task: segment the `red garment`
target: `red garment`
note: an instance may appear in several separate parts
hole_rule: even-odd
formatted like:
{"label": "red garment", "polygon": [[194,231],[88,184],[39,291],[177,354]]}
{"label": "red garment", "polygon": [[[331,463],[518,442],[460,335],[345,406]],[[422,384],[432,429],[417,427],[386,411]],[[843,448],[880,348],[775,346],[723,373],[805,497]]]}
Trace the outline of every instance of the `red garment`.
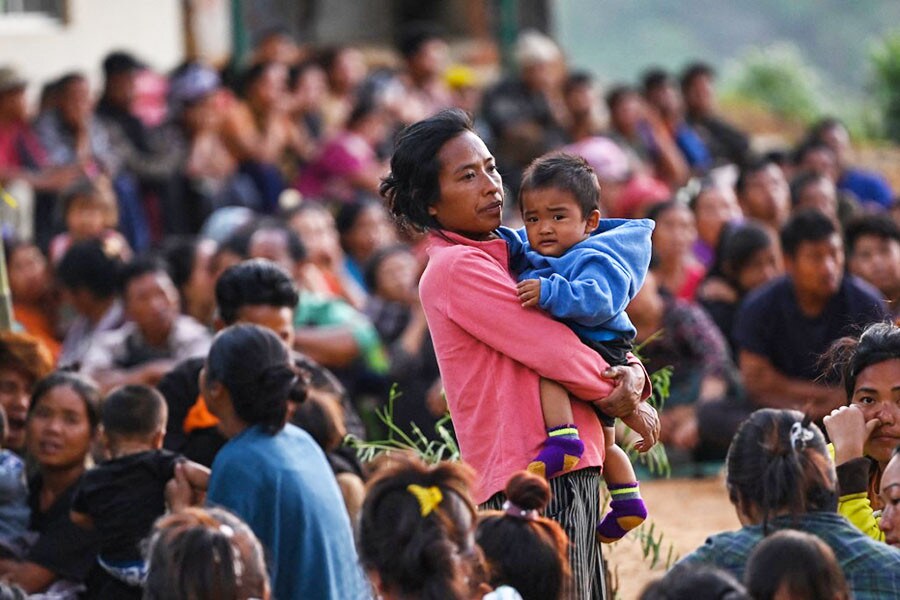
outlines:
{"label": "red garment", "polygon": [[[479,504],[503,489],[511,474],[526,467],[536,455],[546,436],[540,402],[539,377],[557,381],[578,397],[591,400],[605,398],[613,387],[600,376],[607,366],[597,353],[585,346],[570,329],[538,309],[524,309],[518,299],[513,276],[509,272],[507,244],[502,238],[480,243],[448,232],[430,235],[429,262],[420,282],[420,294],[431,334],[462,457],[478,473],[473,497]],[[602,467],[605,450],[600,422],[588,402],[573,401],[572,410],[586,450],[577,467]],[[648,379],[643,397],[651,393]]]}

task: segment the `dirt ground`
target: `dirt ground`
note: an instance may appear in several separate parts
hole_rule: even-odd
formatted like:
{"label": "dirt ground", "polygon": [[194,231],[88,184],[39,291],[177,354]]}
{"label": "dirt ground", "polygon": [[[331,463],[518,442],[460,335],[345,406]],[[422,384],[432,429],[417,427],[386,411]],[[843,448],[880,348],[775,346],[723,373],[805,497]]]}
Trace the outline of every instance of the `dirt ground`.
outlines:
{"label": "dirt ground", "polygon": [[660,531],[663,535],[660,564],[651,570],[650,560],[644,558],[639,542],[631,535],[611,546],[604,546],[604,551],[613,574],[613,581],[617,588],[617,598],[621,600],[631,600],[637,597],[647,583],[661,576],[665,571],[665,559],[671,545],[674,549],[673,556],[684,556],[703,543],[710,534],[739,528],[739,524],[732,506],[728,500],[723,477],[711,479],[678,479],[645,481],[641,482],[642,495],[650,513],[649,520],[655,524],[655,538]]}

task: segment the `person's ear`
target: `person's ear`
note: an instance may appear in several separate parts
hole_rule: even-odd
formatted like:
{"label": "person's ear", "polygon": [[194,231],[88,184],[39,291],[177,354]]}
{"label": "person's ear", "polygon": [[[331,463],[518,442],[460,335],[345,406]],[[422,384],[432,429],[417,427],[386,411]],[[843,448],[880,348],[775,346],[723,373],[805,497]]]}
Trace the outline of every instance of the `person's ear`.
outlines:
{"label": "person's ear", "polygon": [[586,218],[585,233],[589,234],[596,230],[599,224],[599,221],[601,217],[600,210],[594,209],[588,214]]}
{"label": "person's ear", "polygon": [[434,218],[437,214],[437,210],[435,206],[431,205],[427,207],[428,214]]}
{"label": "person's ear", "polygon": [[165,437],[166,431],[165,427],[156,432],[153,437],[151,441],[151,448],[158,450],[163,447],[163,442]]}

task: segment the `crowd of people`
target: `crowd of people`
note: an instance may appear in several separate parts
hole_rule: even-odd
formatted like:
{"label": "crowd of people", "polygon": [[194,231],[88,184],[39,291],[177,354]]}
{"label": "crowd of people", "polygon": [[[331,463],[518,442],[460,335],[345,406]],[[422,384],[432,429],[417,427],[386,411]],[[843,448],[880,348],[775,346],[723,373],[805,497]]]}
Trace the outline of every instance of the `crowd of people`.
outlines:
{"label": "crowd of people", "polygon": [[[27,82],[11,67],[0,67],[0,215],[15,326],[0,333],[0,576],[0,598],[45,591],[61,598],[604,598],[607,590],[600,543],[618,540],[647,516],[634,469],[618,444],[648,451],[659,439],[682,465],[723,461],[741,531],[716,535],[643,593],[644,598],[730,597],[877,598],[900,596],[900,397],[900,205],[883,176],[854,166],[848,130],[834,118],[816,123],[794,147],[763,153],[717,110],[714,69],[696,62],[677,75],[652,67],[637,83],[610,86],[603,97],[590,74],[569,70],[556,43],[535,31],[522,32],[515,47],[516,70],[491,83],[478,68],[449,62],[449,46],[436,28],[418,23],[402,32],[393,64],[374,64],[356,47],[313,48],[299,45],[281,30],[262,35],[244,69],[219,71],[193,60],[162,77],[129,52],[115,51],[103,60],[104,86],[95,98],[84,73],[68,73],[42,87],[38,110],[28,110]],[[403,454],[362,465],[345,438],[412,437],[447,442],[434,426],[448,411],[463,462],[429,465]],[[648,371],[673,367],[664,410],[653,409]],[[141,93],[151,82],[165,87],[164,111]],[[604,517],[601,475],[613,499]]]}

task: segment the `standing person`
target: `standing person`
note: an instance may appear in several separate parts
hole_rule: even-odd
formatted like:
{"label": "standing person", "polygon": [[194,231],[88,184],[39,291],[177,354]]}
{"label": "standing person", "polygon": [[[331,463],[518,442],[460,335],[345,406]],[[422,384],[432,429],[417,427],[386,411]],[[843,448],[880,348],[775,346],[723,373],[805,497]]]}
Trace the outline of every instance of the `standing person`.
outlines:
{"label": "standing person", "polygon": [[709,538],[705,544],[683,559],[682,564],[710,564],[724,569],[739,579],[743,578],[750,555],[759,542],[772,532],[787,529],[795,529],[816,535],[830,547],[845,575],[854,598],[858,600],[877,600],[900,597],[900,551],[869,538],[837,513],[838,496],[837,479],[821,431],[800,412],[791,410],[760,409],[741,425],[728,451],[726,481],[729,497],[743,526],[738,531],[719,533]]}
{"label": "standing person", "polygon": [[834,449],[834,458],[841,492],[839,511],[871,538],[884,541],[885,536],[878,526],[880,520],[876,512],[887,508],[887,504],[879,495],[879,486],[884,487],[883,477],[893,451],[900,443],[900,405],[897,390],[900,385],[900,327],[889,323],[878,323],[869,327],[857,338],[844,338],[835,343],[824,360],[840,374],[847,405],[836,409],[823,420]]}
{"label": "standing person", "polygon": [[72,373],[58,372],[43,379],[35,386],[28,412],[27,431],[27,450],[37,463],[38,473],[29,482],[30,529],[37,534],[37,540],[22,560],[0,560],[0,579],[17,584],[30,594],[48,591],[52,586],[54,591],[74,593],[89,577],[95,567],[98,540],[96,536],[77,527],[70,518],[71,503],[76,488],[86,469],[86,462],[94,440],[99,420],[99,392],[92,382]]}
{"label": "standing person", "polygon": [[[495,233],[501,222],[504,189],[493,158],[463,112],[450,109],[409,127],[399,137],[390,171],[381,188],[395,217],[420,229],[431,231],[428,266],[421,280],[420,295],[433,339],[450,411],[453,416],[463,458],[477,470],[475,500],[490,508],[499,508],[504,501],[503,488],[511,475],[532,461],[544,439],[543,420],[540,408],[540,377],[556,381],[581,398],[595,401],[609,415],[623,417],[651,446],[657,435],[658,419],[652,407],[639,401],[651,393],[645,371],[639,363],[610,368],[569,329],[546,315],[522,308],[509,267],[508,245]],[[550,480],[554,495],[560,500],[559,519],[573,543],[571,561],[578,598],[602,597],[604,585],[595,530],[600,510],[597,491],[604,452],[600,422],[587,402],[573,403],[574,420],[585,440],[585,451],[578,469]]]}
{"label": "standing person", "polygon": [[[291,362],[289,349],[275,333],[256,325],[236,325],[221,332],[214,341],[200,376],[201,390],[211,413],[219,420],[219,429],[229,440],[214,459],[206,502],[211,505],[224,507],[245,520],[266,548],[275,597],[280,600],[353,599],[365,597],[367,590],[357,562],[350,522],[337,484],[324,454],[310,435],[293,425],[286,424],[289,396],[294,393],[299,379]],[[192,495],[188,487],[187,474],[177,465],[172,508],[184,507]]]}

